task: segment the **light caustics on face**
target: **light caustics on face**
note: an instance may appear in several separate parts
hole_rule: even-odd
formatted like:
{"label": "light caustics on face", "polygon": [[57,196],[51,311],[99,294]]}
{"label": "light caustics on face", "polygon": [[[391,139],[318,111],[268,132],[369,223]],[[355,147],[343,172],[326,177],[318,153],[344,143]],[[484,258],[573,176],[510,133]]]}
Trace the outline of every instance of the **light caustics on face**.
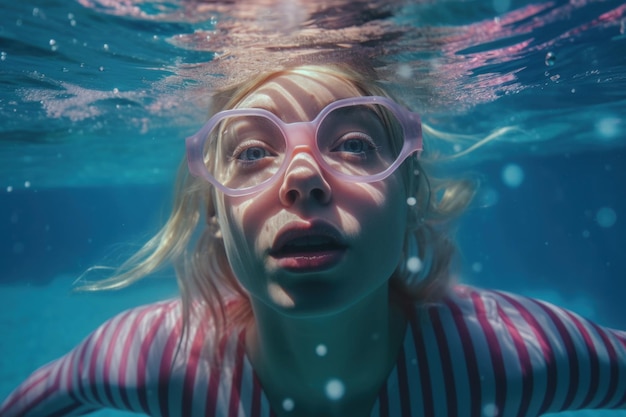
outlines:
{"label": "light caustics on face", "polygon": [[418,115],[410,112],[387,98],[372,96],[361,97],[343,82],[323,82],[280,77],[249,95],[234,109],[219,113],[211,119],[199,133],[187,140],[190,171],[209,181],[217,188],[216,211],[227,255],[235,276],[251,296],[271,306],[298,314],[325,314],[345,308],[386,282],[398,265],[406,227],[406,198],[402,181],[396,170],[407,157],[421,150],[421,133]]}
{"label": "light caustics on face", "polygon": [[205,178],[225,194],[233,196],[250,195],[268,187],[283,174],[291,158],[300,150],[307,149],[325,171],[343,181],[356,182],[368,182],[381,181],[393,173],[406,158],[422,149],[420,120],[418,115],[409,111],[387,98],[375,96],[364,96],[332,101],[311,122],[300,122],[286,123],[275,114],[265,109],[257,108],[227,110],[213,116],[197,134],[187,139],[188,158],[190,171],[195,175]]}

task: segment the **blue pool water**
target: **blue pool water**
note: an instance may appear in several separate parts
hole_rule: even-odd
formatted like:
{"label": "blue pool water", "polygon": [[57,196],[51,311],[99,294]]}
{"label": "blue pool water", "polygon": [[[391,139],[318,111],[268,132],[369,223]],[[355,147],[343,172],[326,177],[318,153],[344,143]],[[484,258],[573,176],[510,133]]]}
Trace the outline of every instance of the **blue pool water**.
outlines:
{"label": "blue pool water", "polygon": [[[378,59],[391,87],[434,128],[454,133],[483,135],[500,128],[516,127],[511,133],[441,167],[443,172],[479,175],[483,183],[475,204],[460,221],[457,235],[461,251],[462,282],[536,296],[570,308],[608,327],[626,329],[626,256],[626,6],[620,1],[531,2],[526,0],[329,2],[327,10],[315,3],[282,1],[206,3],[180,1],[65,0],[33,0],[26,2],[0,0],[0,140],[0,307],[0,399],[37,367],[67,351],[103,320],[128,307],[175,295],[176,287],[170,270],[119,293],[70,294],[72,281],[92,264],[116,265],[153,234],[168,214],[174,174],[183,154],[183,139],[201,126],[207,115],[209,91],[289,60],[328,59],[342,53]],[[458,148],[432,144],[443,153],[459,153],[473,144],[469,139]],[[624,412],[579,412],[577,416],[625,416]],[[102,411],[98,416],[121,416],[125,413]]]}

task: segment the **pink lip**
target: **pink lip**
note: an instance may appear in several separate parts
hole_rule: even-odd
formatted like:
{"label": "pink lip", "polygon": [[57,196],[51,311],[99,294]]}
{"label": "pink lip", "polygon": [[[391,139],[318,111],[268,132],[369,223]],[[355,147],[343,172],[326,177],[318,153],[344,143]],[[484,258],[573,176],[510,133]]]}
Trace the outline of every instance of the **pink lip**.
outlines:
{"label": "pink lip", "polygon": [[277,235],[269,254],[276,259],[279,267],[290,270],[299,271],[311,271],[327,269],[335,265],[342,259],[347,247],[345,240],[340,232],[332,226],[323,222],[315,222],[311,223],[296,223],[288,225]]}

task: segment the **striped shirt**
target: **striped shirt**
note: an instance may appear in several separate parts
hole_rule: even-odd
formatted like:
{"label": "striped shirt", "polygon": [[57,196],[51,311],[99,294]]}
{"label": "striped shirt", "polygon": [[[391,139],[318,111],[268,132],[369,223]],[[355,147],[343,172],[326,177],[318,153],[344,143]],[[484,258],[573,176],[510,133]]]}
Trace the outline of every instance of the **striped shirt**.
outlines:
{"label": "striped shirt", "polygon": [[[603,328],[568,311],[544,302],[511,294],[458,285],[452,288],[448,296],[440,302],[412,307],[403,345],[394,368],[381,388],[371,413],[371,417],[446,416],[454,417],[505,416],[538,416],[545,412],[585,408],[620,408],[626,405],[626,333]],[[211,361],[207,348],[207,326],[191,326],[189,344],[177,352],[182,325],[180,300],[170,300],[126,311],[106,322],[67,355],[38,369],[10,395],[0,408],[2,417],[80,415],[105,407],[127,410],[154,416],[173,416],[266,417],[274,414],[245,352],[243,330],[229,331],[217,345],[219,362]]]}

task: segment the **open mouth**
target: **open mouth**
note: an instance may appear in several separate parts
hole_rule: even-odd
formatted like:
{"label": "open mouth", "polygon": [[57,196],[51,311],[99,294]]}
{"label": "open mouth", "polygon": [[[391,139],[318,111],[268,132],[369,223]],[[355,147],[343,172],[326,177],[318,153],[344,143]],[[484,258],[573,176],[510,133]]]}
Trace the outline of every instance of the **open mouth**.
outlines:
{"label": "open mouth", "polygon": [[289,229],[279,235],[273,245],[270,254],[277,262],[279,267],[297,272],[316,271],[330,268],[340,262],[344,255],[348,246],[343,240],[340,233],[333,228],[320,226],[314,227],[309,227]]}
{"label": "open mouth", "polygon": [[303,236],[288,241],[276,251],[272,254],[277,257],[298,256],[305,256],[308,254],[314,255],[318,253],[343,250],[345,246],[335,239],[328,236]]}

